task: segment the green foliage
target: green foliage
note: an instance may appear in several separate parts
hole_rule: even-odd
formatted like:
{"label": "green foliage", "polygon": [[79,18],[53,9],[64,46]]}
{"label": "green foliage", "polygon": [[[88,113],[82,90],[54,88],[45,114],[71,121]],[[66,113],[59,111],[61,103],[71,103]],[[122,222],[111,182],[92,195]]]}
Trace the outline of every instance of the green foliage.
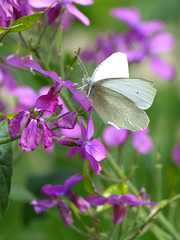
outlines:
{"label": "green foliage", "polygon": [[34,25],[42,16],[45,13],[41,12],[43,13],[37,13],[30,15],[20,18],[13,23],[10,27],[0,27],[0,34],[1,34],[7,31],[10,32],[17,32],[24,31],[28,29]]}
{"label": "green foliage", "polygon": [[[9,195],[11,186],[12,168],[13,155],[12,152],[12,143],[5,143],[7,144],[0,145],[0,217],[3,217],[7,209],[9,201]],[[8,124],[7,121],[3,121],[1,122],[0,123],[0,139],[9,136],[8,128]]]}

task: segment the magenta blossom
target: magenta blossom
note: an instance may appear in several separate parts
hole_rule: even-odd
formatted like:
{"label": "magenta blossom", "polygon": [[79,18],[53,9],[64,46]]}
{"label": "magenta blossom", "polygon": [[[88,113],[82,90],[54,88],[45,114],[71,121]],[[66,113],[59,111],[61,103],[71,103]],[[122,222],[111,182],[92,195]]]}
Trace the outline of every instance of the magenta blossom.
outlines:
{"label": "magenta blossom", "polygon": [[53,186],[48,184],[44,186],[41,190],[41,192],[49,196],[51,198],[49,199],[45,199],[33,200],[30,205],[33,205],[36,212],[36,213],[40,213],[51,208],[56,207],[60,212],[62,219],[66,226],[68,226],[72,225],[73,221],[70,210],[69,210],[67,205],[64,201],[60,200],[59,199],[60,196],[64,195],[68,197],[76,206],[82,213],[85,213],[90,207],[89,203],[86,200],[72,192],[70,188],[74,184],[79,181],[84,177],[78,174],[75,174],[66,180],[64,185],[55,185]]}
{"label": "magenta blossom", "polygon": [[41,192],[53,198],[57,198],[63,195],[66,195],[76,206],[82,213],[88,212],[87,211],[90,207],[89,203],[81,197],[77,195],[71,191],[71,186],[77,182],[83,179],[83,176],[79,175],[80,174],[75,174],[66,180],[64,185],[55,185],[53,186],[48,184],[44,186],[41,190]]}
{"label": "magenta blossom", "polygon": [[20,0],[2,0],[4,1],[0,1],[0,16],[1,14],[0,21],[0,26],[4,27],[8,27],[10,23],[11,18],[12,18],[14,13],[14,9],[18,10],[16,11],[21,11],[21,9],[22,9]]}
{"label": "magenta blossom", "polygon": [[126,33],[121,35],[115,34],[114,37],[114,44],[116,45],[117,51],[126,52],[129,62],[137,61],[141,61],[148,56],[152,69],[157,75],[166,80],[170,80],[174,77],[175,71],[174,67],[169,63],[159,58],[158,54],[170,51],[173,47],[175,43],[175,40],[173,36],[169,34],[164,31],[164,24],[160,21],[156,21],[142,22],[140,14],[138,10],[134,8],[112,8],[111,11],[111,15],[119,20],[124,22],[130,26],[130,31]]}
{"label": "magenta blossom", "polygon": [[98,64],[115,52],[122,52],[127,54],[128,59],[129,63],[141,62],[147,58],[150,62],[151,67],[155,74],[167,81],[173,79],[175,73],[175,69],[171,64],[164,60],[159,57],[159,54],[163,53],[168,52],[172,49],[175,43],[174,37],[170,34],[165,32],[165,28],[164,24],[160,21],[156,20],[147,22],[142,22],[140,14],[138,10],[134,8],[112,8],[111,11],[111,15],[119,20],[124,22],[129,25],[130,29],[128,31],[121,33],[112,32],[107,34],[101,34],[97,36],[94,46],[90,49],[86,49],[81,51],[81,56],[84,61],[90,62]]}
{"label": "magenta blossom", "polygon": [[[123,129],[119,130],[112,126],[110,126],[106,128],[103,133],[103,138],[105,142],[108,146],[113,147],[117,146],[122,145],[126,142],[130,135],[130,131]],[[134,132],[133,131],[132,142],[133,146],[138,152],[142,154],[146,154],[150,153],[153,148],[153,142],[150,136],[148,134],[149,130],[148,128],[140,131]]]}
{"label": "magenta blossom", "polygon": [[88,159],[92,167],[96,174],[98,174],[102,169],[102,168],[99,163],[99,161],[105,160],[106,156],[106,152],[105,148],[101,142],[100,140],[96,139],[90,140],[92,137],[94,133],[94,127],[92,117],[91,118],[92,109],[90,110],[89,119],[87,125],[87,129],[86,129],[82,118],[81,123],[81,134],[82,138],[83,139],[66,137],[64,136],[58,139],[57,141],[59,144],[68,146],[73,147],[74,150],[73,153],[80,152],[81,156]]}
{"label": "magenta blossom", "polygon": [[20,144],[19,144],[22,149],[28,151],[32,151],[36,149],[40,144],[42,137],[41,132],[41,128],[43,133],[44,148],[50,148],[53,144],[54,140],[53,139],[53,135],[50,129],[45,121],[42,117],[40,117],[42,111],[46,110],[47,111],[53,112],[55,108],[58,105],[56,97],[52,95],[46,95],[47,100],[48,98],[48,104],[45,108],[44,104],[42,104],[42,108],[40,108],[40,103],[42,96],[38,99],[37,100],[37,104],[36,104],[39,109],[39,112],[38,110],[30,112],[28,111],[23,111],[13,117],[9,124],[9,131],[12,137],[16,138],[22,126],[23,118],[28,115],[28,119],[26,123],[26,127],[23,130],[21,136]]}
{"label": "magenta blossom", "polygon": [[[55,88],[51,87],[47,95],[42,95],[36,100],[35,109],[30,111],[23,111],[18,114],[14,116],[9,125],[9,131],[12,137],[16,139],[17,135],[21,128],[24,116],[29,116],[27,121],[26,126],[23,130],[21,135],[20,146],[23,150],[32,151],[36,149],[39,145],[41,141],[41,128],[43,133],[44,148],[50,148],[53,144],[53,135],[50,129],[45,121],[42,117],[45,111],[59,115],[62,109],[62,105],[58,105],[58,96],[51,94]],[[60,116],[56,121],[55,124],[61,128],[70,129],[74,128],[77,121],[77,114],[74,110],[74,112],[69,112]]]}
{"label": "magenta blossom", "polygon": [[120,224],[122,221],[127,212],[128,208],[128,206],[134,206],[145,205],[154,206],[157,204],[154,202],[145,202],[146,198],[146,196],[145,195],[141,197],[140,195],[138,198],[131,194],[125,194],[125,195],[118,196],[120,195],[112,195],[107,198],[102,197],[97,195],[90,195],[87,197],[87,201],[91,204],[95,206],[97,206],[107,204],[113,206],[114,214],[114,221],[113,219],[114,224]]}
{"label": "magenta blossom", "polygon": [[[90,5],[94,3],[94,1],[92,0],[62,0],[57,3],[51,6],[51,7],[48,12],[48,24],[50,24],[54,23],[57,18],[60,18],[63,22],[63,17],[65,16],[61,16],[64,8],[65,9],[66,9],[69,14],[78,19],[84,24],[87,26],[91,25],[90,24],[89,19],[74,6],[73,4],[86,5]],[[41,9],[49,7],[54,1],[52,0],[38,0],[40,1],[32,0],[28,0],[28,3],[34,8]],[[68,22],[69,20],[69,15],[68,17]],[[65,15],[66,17],[66,12]]]}
{"label": "magenta blossom", "polygon": [[53,198],[54,199],[47,199],[33,200],[31,203],[32,206],[34,206],[34,209],[37,214],[42,213],[40,212],[45,211],[54,207],[56,207],[60,213],[61,217],[63,221],[66,226],[71,226],[73,224],[73,220],[71,216],[71,212],[68,208],[67,204],[64,201]]}

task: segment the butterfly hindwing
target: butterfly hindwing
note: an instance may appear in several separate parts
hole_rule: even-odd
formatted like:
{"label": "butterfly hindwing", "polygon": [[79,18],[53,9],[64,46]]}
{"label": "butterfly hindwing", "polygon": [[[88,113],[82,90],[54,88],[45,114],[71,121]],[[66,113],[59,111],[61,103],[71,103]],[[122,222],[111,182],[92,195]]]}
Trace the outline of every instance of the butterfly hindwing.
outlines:
{"label": "butterfly hindwing", "polygon": [[156,93],[156,89],[153,87],[153,83],[149,81],[143,79],[127,78],[114,78],[109,79],[106,79],[96,82],[96,84],[112,90],[116,92],[121,94],[132,101],[138,108],[143,109],[147,109],[151,106],[154,99]]}
{"label": "butterfly hindwing", "polygon": [[149,119],[145,112],[137,107],[133,102],[121,94],[110,89],[108,89],[100,85],[94,85],[93,88],[93,94],[91,95],[91,99],[90,99],[95,110],[98,114],[105,124],[109,124],[115,126],[120,129],[127,129],[132,131],[136,131],[141,130],[147,128],[147,127],[149,123]]}

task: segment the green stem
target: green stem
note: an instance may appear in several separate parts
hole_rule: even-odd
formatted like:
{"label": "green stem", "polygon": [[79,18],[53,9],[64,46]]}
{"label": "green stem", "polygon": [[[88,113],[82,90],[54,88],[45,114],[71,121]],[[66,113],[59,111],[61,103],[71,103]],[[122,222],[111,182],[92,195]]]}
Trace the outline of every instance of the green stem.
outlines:
{"label": "green stem", "polygon": [[0,140],[0,145],[8,143],[14,141],[18,139],[20,139],[21,135],[20,133],[18,136],[17,134],[17,137],[15,139],[11,137],[11,136]]}
{"label": "green stem", "polygon": [[[164,226],[164,227],[174,238],[174,240],[178,240],[180,239],[179,234],[176,230],[169,222],[164,216],[162,213],[159,213],[157,220],[158,223]],[[111,155],[108,154],[107,159],[112,168],[119,178],[124,178],[124,175],[123,177],[122,172],[117,163],[112,159]],[[129,188],[133,194],[138,195],[138,191],[134,185],[133,185],[128,179],[127,184]],[[177,200],[179,197],[180,199],[180,194],[170,199],[170,202]],[[147,206],[144,206],[144,212],[148,212],[149,211]],[[154,232],[153,228],[152,227],[151,231]]]}
{"label": "green stem", "polygon": [[45,24],[41,32],[40,33],[39,38],[37,44],[37,46],[39,46],[41,42],[43,36],[46,30],[48,25],[46,24]]}

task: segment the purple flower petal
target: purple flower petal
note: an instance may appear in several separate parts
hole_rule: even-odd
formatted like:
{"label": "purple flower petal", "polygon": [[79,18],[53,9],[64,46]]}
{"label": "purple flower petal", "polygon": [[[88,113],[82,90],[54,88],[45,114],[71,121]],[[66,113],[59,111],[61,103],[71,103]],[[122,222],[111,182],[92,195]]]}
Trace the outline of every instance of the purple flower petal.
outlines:
{"label": "purple flower petal", "polygon": [[141,33],[142,34],[145,36],[147,36],[147,37],[153,34],[161,31],[164,30],[165,26],[166,25],[162,22],[157,20],[157,21],[141,22],[139,26],[138,25],[138,29]]}
{"label": "purple flower petal", "polygon": [[55,202],[53,200],[49,199],[41,199],[39,200],[33,200],[31,203],[32,207],[33,205],[34,207],[35,212],[39,214],[40,213],[43,211],[44,211],[56,206]]}
{"label": "purple flower petal", "polygon": [[28,60],[25,62],[25,66],[29,67],[45,75],[50,77],[56,81],[54,82],[61,83],[61,80],[57,74],[57,73],[52,71],[50,72],[43,70],[38,63],[32,60]]}
{"label": "purple flower petal", "polygon": [[53,144],[54,142],[53,135],[50,129],[47,125],[44,119],[43,118],[39,118],[40,123],[41,121],[43,134],[44,146],[45,150],[46,148],[50,148]]}
{"label": "purple flower petal", "polygon": [[47,19],[48,17],[47,22],[47,24],[51,25],[52,23],[53,25],[59,16],[62,8],[62,5],[60,4],[59,4],[54,7],[53,5],[47,12]]}
{"label": "purple flower petal", "polygon": [[72,87],[73,85],[73,83],[69,81],[64,82],[62,83],[62,87],[67,87],[71,92],[72,93],[75,100],[87,113],[90,110],[91,106],[91,104],[89,100],[77,90]]}
{"label": "purple flower petal", "polygon": [[142,204],[134,195],[130,194],[124,194],[126,195],[122,195],[120,198],[121,203],[133,206],[140,205]]}
{"label": "purple flower petal", "polygon": [[150,43],[150,46],[149,47],[151,52],[154,53],[168,52],[168,51],[172,50],[173,47],[175,43],[175,39],[174,38],[171,34],[165,33],[160,33],[153,37]]}
{"label": "purple flower petal", "polygon": [[82,213],[86,213],[87,211],[90,207],[90,205],[86,200],[72,192],[70,189],[66,194],[66,195],[76,206]]}
{"label": "purple flower petal", "polygon": [[105,198],[97,195],[89,195],[86,199],[89,203],[95,206],[104,205],[106,202],[107,204],[108,199]]}
{"label": "purple flower petal", "polygon": [[61,128],[66,129],[73,129],[75,127],[77,120],[78,113],[75,111],[71,112],[66,113],[58,118],[55,122],[56,125]]}
{"label": "purple flower petal", "polygon": [[108,127],[104,130],[103,134],[103,138],[106,144],[112,147],[114,146],[123,145],[126,141],[128,138],[130,133],[129,131],[125,129],[119,130],[112,126],[109,127]]}
{"label": "purple flower petal", "polygon": [[69,2],[81,5],[91,5],[95,2],[92,0],[62,0],[67,3]]}
{"label": "purple flower petal", "polygon": [[38,96],[36,92],[30,87],[26,86],[20,86],[18,87],[17,87],[12,90],[11,91],[12,94],[18,98],[19,102],[19,104],[21,104],[25,105],[29,107],[34,106],[37,98]]}
{"label": "purple flower petal", "polygon": [[178,143],[173,149],[172,154],[172,158],[174,163],[178,165],[180,165],[180,143]]}
{"label": "purple flower petal", "polygon": [[[55,0],[38,0],[40,1],[34,0],[28,0],[28,3],[34,8],[46,8],[50,6],[54,1]],[[59,3],[57,3],[52,6],[54,7]]]}
{"label": "purple flower petal", "polygon": [[79,125],[77,123],[73,129],[61,129],[62,136],[63,135],[64,135],[68,137],[71,137],[74,138],[72,137],[76,138],[80,136],[81,134],[81,130]]}
{"label": "purple flower petal", "polygon": [[83,176],[79,174],[76,174],[72,176],[66,180],[64,185],[65,185],[66,192],[73,184],[75,184],[77,182],[82,180],[84,176]]}
{"label": "purple flower petal", "polygon": [[126,214],[127,210],[127,206],[122,205],[124,204],[118,204],[120,205],[115,205],[114,208],[114,221],[113,219],[114,224],[119,224],[121,223],[123,219]]}
{"label": "purple flower petal", "polygon": [[10,133],[13,138],[16,138],[18,133],[20,130],[22,125],[23,117],[26,115],[31,114],[27,111],[22,111],[24,112],[21,112],[13,117],[9,124],[8,128]]}
{"label": "purple flower petal", "polygon": [[168,81],[172,80],[174,78],[175,74],[175,69],[172,64],[169,63],[161,59],[156,57],[157,56],[151,56],[150,60],[151,64],[151,66],[152,68],[155,73],[156,74],[160,77]]}
{"label": "purple flower petal", "polygon": [[95,173],[98,174],[102,169],[102,168],[95,158],[91,155],[86,152],[87,159],[88,159]]}
{"label": "purple flower petal", "polygon": [[153,142],[150,136],[147,135],[147,131],[136,131],[138,132],[134,132],[133,137],[133,145],[134,147],[139,153],[144,154],[148,154],[153,148]]}
{"label": "purple flower petal", "polygon": [[51,112],[55,112],[58,105],[58,99],[57,97],[53,95],[48,94],[46,95],[42,95],[37,99],[36,104],[36,109],[38,110],[42,110]]}
{"label": "purple flower petal", "polygon": [[89,117],[88,121],[87,128],[86,140],[90,140],[94,134],[94,128],[93,121],[91,116],[93,108],[90,109]]}
{"label": "purple flower petal", "polygon": [[83,120],[85,119],[81,118],[81,131],[82,141],[85,141],[86,140],[87,132],[87,131],[83,122]]}
{"label": "purple flower petal", "polygon": [[70,158],[74,157],[76,154],[79,154],[82,159],[86,159],[86,153],[84,148],[82,147],[73,147],[69,149],[67,157],[68,156]]}
{"label": "purple flower petal", "polygon": [[85,146],[85,148],[86,152],[92,156],[96,161],[101,161],[106,158],[106,150],[104,146],[101,141],[97,139],[93,139],[92,141],[88,141],[88,142]]}
{"label": "purple flower petal", "polygon": [[75,17],[81,21],[81,22],[87,26],[91,25],[90,24],[90,22],[88,18],[73,5],[68,3],[65,4],[65,5],[67,9],[69,12],[70,13]]}
{"label": "purple flower petal", "polygon": [[112,8],[111,11],[111,15],[120,20],[124,22],[133,27],[134,26],[136,26],[140,21],[141,17],[139,11],[135,8]]}
{"label": "purple flower petal", "polygon": [[40,145],[41,139],[41,131],[38,125],[37,120],[33,119],[32,119],[28,125],[23,129],[21,137],[20,144],[19,144],[22,149],[28,151],[28,152],[33,151]]}
{"label": "purple flower petal", "polygon": [[120,204],[120,196],[115,194],[114,194],[110,196],[109,197],[109,198],[107,203],[113,206],[119,204]]}
{"label": "purple flower petal", "polygon": [[60,196],[65,194],[65,187],[62,185],[55,185],[53,186],[49,184],[46,184],[41,190],[41,192],[56,199],[56,198],[60,197]]}
{"label": "purple flower petal", "polygon": [[63,221],[66,226],[71,226],[73,224],[73,220],[71,216],[71,212],[68,208],[67,204],[63,201],[58,201],[58,206],[57,204],[58,210],[59,210]]}
{"label": "purple flower petal", "polygon": [[6,63],[15,67],[22,68],[24,67],[25,61],[27,61],[27,59],[24,59],[18,56],[19,55],[11,54],[13,55],[9,55],[6,59],[5,57],[5,61]]}
{"label": "purple flower petal", "polygon": [[58,140],[57,138],[57,143],[61,145],[72,147],[78,146],[79,147],[83,146],[82,145],[82,140],[81,140],[78,138],[74,138],[63,136],[61,136]]}

